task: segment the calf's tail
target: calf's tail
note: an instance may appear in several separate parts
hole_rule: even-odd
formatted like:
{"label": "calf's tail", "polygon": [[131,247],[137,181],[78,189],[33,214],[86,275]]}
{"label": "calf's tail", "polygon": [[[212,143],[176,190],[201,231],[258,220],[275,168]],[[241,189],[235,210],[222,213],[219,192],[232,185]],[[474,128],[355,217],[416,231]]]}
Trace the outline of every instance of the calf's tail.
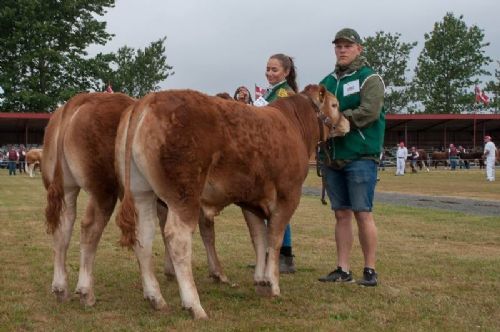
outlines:
{"label": "calf's tail", "polygon": [[137,213],[135,207],[134,200],[130,192],[130,188],[126,188],[124,194],[124,195],[119,211],[117,215],[116,222],[120,229],[122,233],[120,241],[120,245],[130,248],[135,244],[137,240],[136,235],[136,227]]}
{"label": "calf's tail", "polygon": [[53,234],[60,224],[60,218],[61,212],[64,207],[64,198],[63,179],[59,151],[58,152],[55,168],[52,181],[49,185],[47,189],[47,205],[45,211],[47,230],[48,234]]}
{"label": "calf's tail", "polygon": [[[135,207],[135,203],[130,188],[130,166],[132,154],[131,151],[131,144],[135,130],[137,126],[137,117],[133,117],[135,107],[131,109],[128,115],[127,128],[125,132],[126,137],[125,148],[125,173],[123,176],[123,193],[124,193],[121,205],[118,214],[117,212],[116,222],[122,233],[120,241],[120,245],[125,247],[132,248],[135,244],[137,240],[136,232],[137,214]],[[119,162],[118,155],[116,162]]]}
{"label": "calf's tail", "polygon": [[[44,143],[55,145],[55,164],[51,182],[49,176],[44,176],[44,181],[47,191],[47,205],[45,210],[47,233],[53,234],[60,225],[61,213],[65,207],[64,194],[64,181],[62,167],[62,160],[64,156],[63,147],[64,138],[68,121],[64,120],[69,118],[75,112],[75,108],[68,102],[60,109],[61,114],[60,118],[54,117],[54,121],[58,121],[57,125],[58,129],[57,136]],[[35,162],[33,163],[32,172],[34,171]]]}

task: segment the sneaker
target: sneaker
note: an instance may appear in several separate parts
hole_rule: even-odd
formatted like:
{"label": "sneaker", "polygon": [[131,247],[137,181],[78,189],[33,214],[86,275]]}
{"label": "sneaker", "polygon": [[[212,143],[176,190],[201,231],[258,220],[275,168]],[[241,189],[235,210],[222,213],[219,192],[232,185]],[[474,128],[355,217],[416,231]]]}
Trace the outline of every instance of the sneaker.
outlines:
{"label": "sneaker", "polygon": [[370,287],[377,286],[378,282],[377,280],[377,276],[378,276],[374,269],[368,268],[364,268],[363,273],[363,278],[357,281],[358,285]]}
{"label": "sneaker", "polygon": [[279,268],[280,275],[281,274],[295,273],[296,271],[293,258],[295,256],[288,256],[280,255]]}
{"label": "sneaker", "polygon": [[337,269],[331,272],[327,275],[323,277],[320,277],[318,280],[322,282],[353,282],[352,273],[351,271],[347,272],[343,271],[341,267],[337,265]]}

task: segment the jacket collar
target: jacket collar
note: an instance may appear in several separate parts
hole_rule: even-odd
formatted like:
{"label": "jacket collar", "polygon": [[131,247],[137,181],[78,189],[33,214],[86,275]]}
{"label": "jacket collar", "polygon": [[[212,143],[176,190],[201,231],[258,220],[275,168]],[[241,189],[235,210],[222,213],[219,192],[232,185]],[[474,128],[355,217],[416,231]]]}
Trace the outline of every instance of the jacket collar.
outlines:
{"label": "jacket collar", "polygon": [[348,66],[339,66],[337,63],[335,67],[334,73],[337,78],[341,78],[345,76],[349,76],[355,73],[356,71],[365,66],[368,66],[368,63],[365,57],[360,55],[360,56],[356,57]]}

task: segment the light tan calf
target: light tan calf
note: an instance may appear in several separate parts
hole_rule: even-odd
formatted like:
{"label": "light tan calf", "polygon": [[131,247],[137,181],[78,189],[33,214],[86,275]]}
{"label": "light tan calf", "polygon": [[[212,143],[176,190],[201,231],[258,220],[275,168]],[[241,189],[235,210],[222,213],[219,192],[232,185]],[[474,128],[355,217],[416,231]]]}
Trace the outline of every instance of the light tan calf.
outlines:
{"label": "light tan calf", "polygon": [[26,157],[25,169],[26,173],[28,173],[30,177],[34,176],[35,167],[38,166],[41,170],[41,166],[43,154],[43,150],[41,149],[31,149],[26,153]]}
{"label": "light tan calf", "polygon": [[[66,267],[66,254],[76,215],[76,199],[81,188],[90,195],[81,231],[81,263],[77,289],[82,303],[91,307],[95,302],[93,287],[92,267],[98,242],[113,210],[120,192],[114,167],[114,147],[117,129],[120,117],[127,107],[133,104],[135,100],[122,94],[93,93],[77,95],[54,113],[48,125],[44,139],[46,155],[43,177],[45,185],[48,191],[46,212],[48,229],[54,236],[54,273],[52,289],[59,301],[69,300]],[[217,281],[228,282],[216,255],[213,239],[213,225],[203,221],[200,225],[200,230],[208,255],[210,275]],[[163,235],[166,219],[166,206],[158,201],[158,214]],[[172,263],[166,250],[165,265],[165,274],[174,275]]]}
{"label": "light tan calf", "polygon": [[42,165],[42,174],[47,193],[47,202],[46,215],[48,231],[53,234],[54,270],[52,289],[59,301],[67,301],[70,297],[66,267],[66,256],[76,215],[76,200],[81,188],[88,193],[89,198],[84,217],[81,224],[80,251],[80,268],[76,293],[80,293],[80,302],[91,307],[95,302],[93,283],[93,264],[97,246],[103,231],[114,209],[119,193],[119,189],[114,168],[114,148],[117,128],[120,117],[127,107],[134,103],[134,99],[119,93],[86,93],[75,96],[53,114],[46,129],[44,139],[44,161]]}

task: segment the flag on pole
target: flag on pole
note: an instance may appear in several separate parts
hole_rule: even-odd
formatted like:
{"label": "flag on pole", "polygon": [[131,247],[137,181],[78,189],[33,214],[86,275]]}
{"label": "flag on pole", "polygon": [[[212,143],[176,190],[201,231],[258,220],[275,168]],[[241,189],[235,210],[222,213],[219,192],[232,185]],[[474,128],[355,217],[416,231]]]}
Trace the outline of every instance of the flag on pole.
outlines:
{"label": "flag on pole", "polygon": [[255,100],[256,100],[261,97],[266,93],[266,89],[258,86],[255,83]]}
{"label": "flag on pole", "polygon": [[482,92],[478,86],[476,86],[475,89],[475,101],[478,103],[483,103],[486,107],[489,103],[489,98],[485,93],[483,90]]}
{"label": "flag on pole", "polygon": [[479,87],[477,86],[475,86],[475,101],[478,103],[482,101],[481,96],[481,91]]}
{"label": "flag on pole", "polygon": [[482,101],[485,106],[487,106],[489,103],[489,97],[484,93],[486,92],[482,91],[481,96]]}

